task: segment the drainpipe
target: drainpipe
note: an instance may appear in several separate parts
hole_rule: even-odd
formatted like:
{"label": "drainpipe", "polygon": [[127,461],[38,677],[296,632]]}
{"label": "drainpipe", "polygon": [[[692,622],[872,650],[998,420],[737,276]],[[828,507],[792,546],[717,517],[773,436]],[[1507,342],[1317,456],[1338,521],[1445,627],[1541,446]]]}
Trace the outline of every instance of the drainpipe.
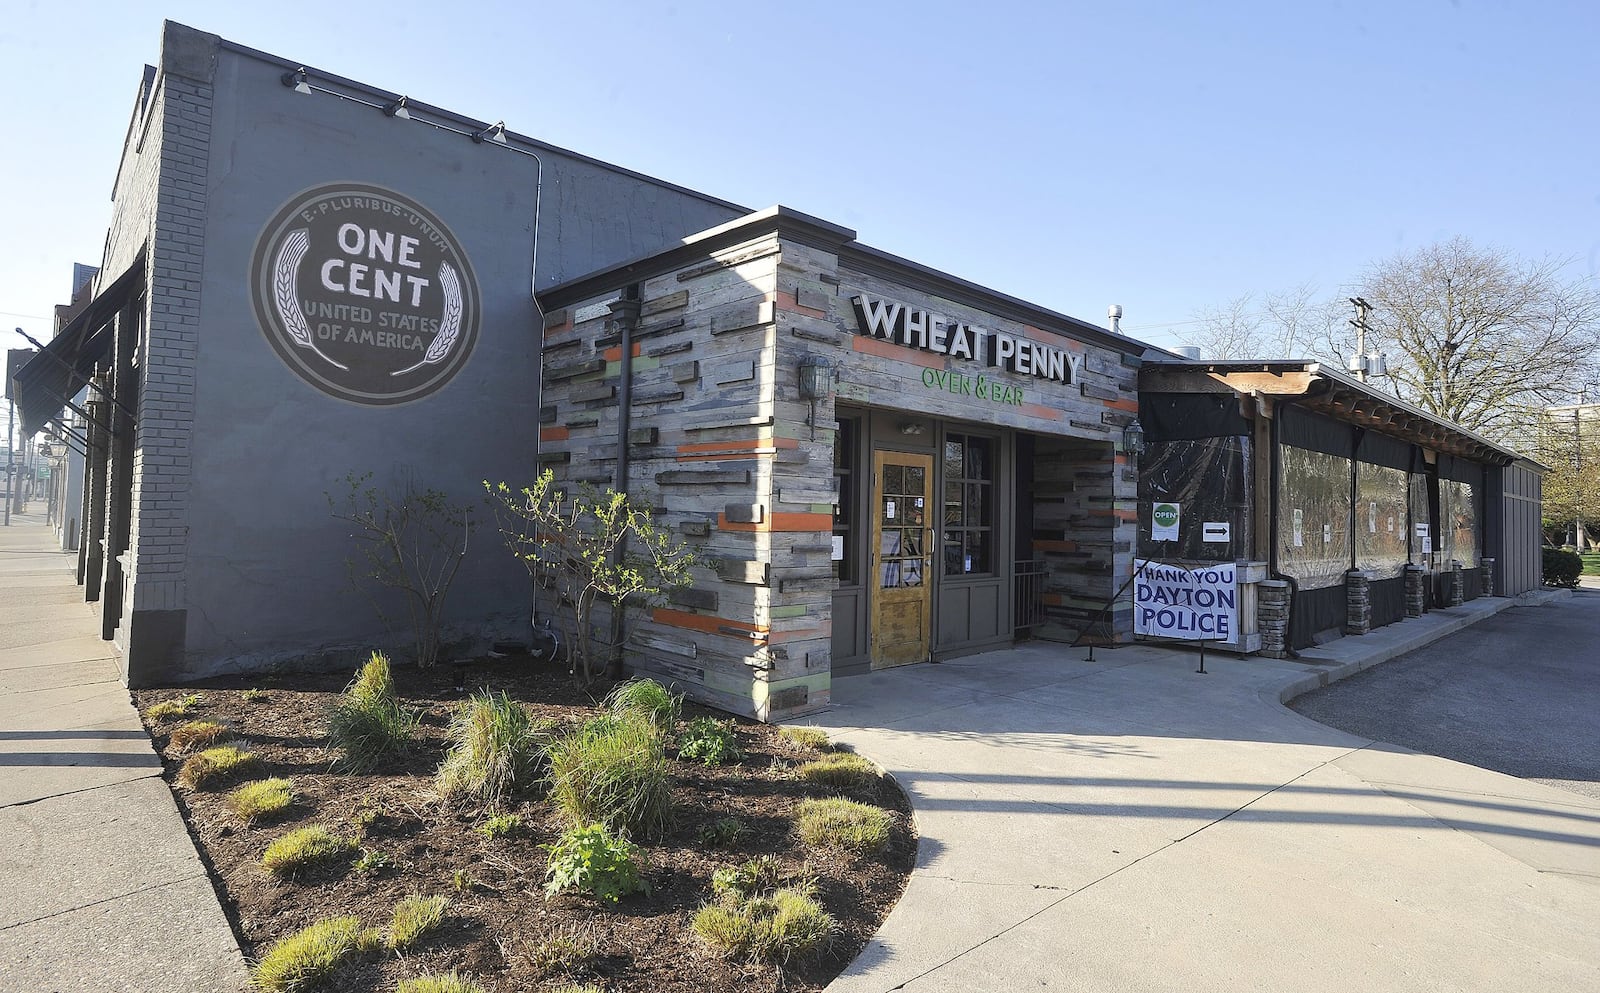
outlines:
{"label": "drainpipe", "polygon": [[[641,307],[639,283],[625,286],[620,298],[609,305],[620,339],[619,385],[618,390],[617,462],[614,477],[614,491],[627,495],[630,483],[629,438],[631,427],[631,390],[633,342]],[[623,675],[623,611],[614,604],[611,613],[611,641],[613,652],[609,667],[611,678],[620,679]],[[627,553],[627,542],[625,537],[614,552],[619,559]]]}

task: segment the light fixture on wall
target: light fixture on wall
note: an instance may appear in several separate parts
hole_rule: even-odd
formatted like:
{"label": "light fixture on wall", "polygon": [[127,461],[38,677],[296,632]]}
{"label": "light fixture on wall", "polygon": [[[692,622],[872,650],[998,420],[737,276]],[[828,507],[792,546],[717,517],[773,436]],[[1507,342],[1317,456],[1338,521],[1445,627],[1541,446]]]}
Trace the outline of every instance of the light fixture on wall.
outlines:
{"label": "light fixture on wall", "polygon": [[305,67],[301,66],[282,75],[281,80],[284,86],[292,88],[296,93],[308,94],[312,92]]}
{"label": "light fixture on wall", "polygon": [[409,97],[402,96],[397,100],[384,106],[381,111],[388,117],[409,120],[411,116],[407,106]]}
{"label": "light fixture on wall", "polygon": [[486,141],[492,141],[503,145],[507,143],[505,135],[506,127],[504,121],[499,121],[493,125],[472,134],[470,139],[475,143],[482,143]]}
{"label": "light fixture on wall", "polygon": [[1125,450],[1135,455],[1142,455],[1145,451],[1145,433],[1140,421],[1135,417],[1123,430],[1123,442]]}
{"label": "light fixture on wall", "polygon": [[799,390],[801,398],[807,400],[810,406],[807,422],[811,430],[811,438],[815,440],[815,410],[817,401],[826,399],[832,395],[835,378],[833,366],[825,357],[808,353],[802,360],[799,366]]}
{"label": "light fixture on wall", "polygon": [[925,425],[922,421],[906,420],[898,423],[898,430],[902,435],[911,436],[918,436],[924,434],[926,429]]}

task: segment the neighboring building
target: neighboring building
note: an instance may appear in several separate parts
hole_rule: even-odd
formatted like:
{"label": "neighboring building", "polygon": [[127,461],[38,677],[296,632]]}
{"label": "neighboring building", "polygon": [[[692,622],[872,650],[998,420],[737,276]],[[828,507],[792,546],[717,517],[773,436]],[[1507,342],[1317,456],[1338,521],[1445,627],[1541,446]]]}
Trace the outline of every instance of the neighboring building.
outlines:
{"label": "neighboring building", "polygon": [[[88,382],[89,458],[81,576],[121,654],[130,686],[313,656],[330,647],[382,644],[381,627],[361,595],[347,588],[345,559],[354,548],[324,498],[348,474],[371,471],[382,485],[410,477],[477,505],[483,478],[523,479],[533,471],[538,410],[539,318],[531,290],[677,242],[685,235],[744,213],[735,205],[644,176],[168,22],[159,65],[146,70],[134,106],[113,192],[113,217],[93,299],[18,379],[25,432],[39,431]],[[526,633],[527,583],[508,554],[469,555],[451,598],[450,637],[466,645]]]}

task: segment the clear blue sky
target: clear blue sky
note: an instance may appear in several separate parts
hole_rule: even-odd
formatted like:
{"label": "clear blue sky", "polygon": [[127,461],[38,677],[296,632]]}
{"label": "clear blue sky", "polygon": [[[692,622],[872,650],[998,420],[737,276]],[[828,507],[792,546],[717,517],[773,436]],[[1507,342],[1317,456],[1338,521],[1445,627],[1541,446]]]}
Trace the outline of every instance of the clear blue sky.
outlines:
{"label": "clear blue sky", "polygon": [[0,326],[47,336],[50,306],[67,298],[72,262],[99,263],[115,166],[143,64],[156,61],[162,17],[489,121],[504,119],[510,129],[757,208],[780,202],[855,228],[864,242],[1087,320],[1104,323],[1107,303],[1122,303],[1129,332],[1163,344],[1180,343],[1196,310],[1244,293],[1310,283],[1335,293],[1376,258],[1458,234],[1523,255],[1573,257],[1572,277],[1593,276],[1600,261],[1599,4],[1482,2],[1240,3],[733,3],[209,2],[5,2],[0,44],[8,91],[0,112],[8,142],[0,163],[8,227],[0,271]]}

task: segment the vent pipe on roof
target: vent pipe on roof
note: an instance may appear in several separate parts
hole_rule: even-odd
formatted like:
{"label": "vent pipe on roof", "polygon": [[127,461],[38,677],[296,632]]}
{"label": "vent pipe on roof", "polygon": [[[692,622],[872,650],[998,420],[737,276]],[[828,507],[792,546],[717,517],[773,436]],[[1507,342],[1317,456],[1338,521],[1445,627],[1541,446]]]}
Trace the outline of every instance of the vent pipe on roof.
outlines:
{"label": "vent pipe on roof", "polygon": [[1175,347],[1173,351],[1185,358],[1192,361],[1201,359],[1202,351],[1199,346],[1191,345],[1181,345]]}
{"label": "vent pipe on roof", "polygon": [[1119,304],[1113,304],[1108,307],[1108,316],[1110,319],[1110,330],[1114,333],[1121,335],[1120,320],[1123,315],[1123,307]]}

